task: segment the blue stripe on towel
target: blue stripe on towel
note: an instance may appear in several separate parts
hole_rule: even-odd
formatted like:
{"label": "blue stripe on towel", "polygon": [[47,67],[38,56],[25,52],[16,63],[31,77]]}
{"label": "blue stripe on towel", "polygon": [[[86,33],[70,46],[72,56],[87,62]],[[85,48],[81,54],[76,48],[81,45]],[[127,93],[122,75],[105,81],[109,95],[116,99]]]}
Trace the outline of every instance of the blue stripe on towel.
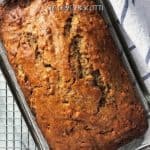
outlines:
{"label": "blue stripe on towel", "polygon": [[[126,16],[129,5],[129,0],[125,0],[122,13],[121,16],[121,23],[122,25]],[[132,0],[132,4],[135,5],[135,0]]]}
{"label": "blue stripe on towel", "polygon": [[148,64],[150,60],[150,47],[149,49],[145,59],[146,64]]}
{"label": "blue stripe on towel", "polygon": [[135,0],[132,0],[133,5],[135,5]]}
{"label": "blue stripe on towel", "polygon": [[144,81],[150,78],[150,73],[148,73],[144,76],[143,77],[142,79],[144,80]]}
{"label": "blue stripe on towel", "polygon": [[121,16],[121,23],[122,25],[126,16],[129,5],[129,1],[127,0],[125,0],[123,10]]}
{"label": "blue stripe on towel", "polygon": [[131,51],[137,47],[134,45],[133,45],[127,49],[130,51]]}

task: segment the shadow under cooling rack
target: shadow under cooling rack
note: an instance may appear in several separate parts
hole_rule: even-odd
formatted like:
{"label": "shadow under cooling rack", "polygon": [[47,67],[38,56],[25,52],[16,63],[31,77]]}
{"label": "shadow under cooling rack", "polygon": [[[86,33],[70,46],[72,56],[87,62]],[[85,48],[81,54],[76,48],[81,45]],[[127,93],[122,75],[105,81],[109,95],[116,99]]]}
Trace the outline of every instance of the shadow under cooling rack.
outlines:
{"label": "shadow under cooling rack", "polygon": [[0,150],[37,150],[37,148],[28,129],[24,120],[18,108],[6,82],[2,74],[1,69],[0,71]]}

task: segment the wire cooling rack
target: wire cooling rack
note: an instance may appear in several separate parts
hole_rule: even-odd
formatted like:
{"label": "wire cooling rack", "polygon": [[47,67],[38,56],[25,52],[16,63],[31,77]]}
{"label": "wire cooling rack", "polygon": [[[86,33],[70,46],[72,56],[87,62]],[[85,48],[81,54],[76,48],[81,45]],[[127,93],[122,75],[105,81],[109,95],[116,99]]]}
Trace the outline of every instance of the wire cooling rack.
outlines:
{"label": "wire cooling rack", "polygon": [[28,129],[24,120],[18,108],[7,84],[2,74],[1,69],[0,71],[0,150],[37,150],[37,148]]}

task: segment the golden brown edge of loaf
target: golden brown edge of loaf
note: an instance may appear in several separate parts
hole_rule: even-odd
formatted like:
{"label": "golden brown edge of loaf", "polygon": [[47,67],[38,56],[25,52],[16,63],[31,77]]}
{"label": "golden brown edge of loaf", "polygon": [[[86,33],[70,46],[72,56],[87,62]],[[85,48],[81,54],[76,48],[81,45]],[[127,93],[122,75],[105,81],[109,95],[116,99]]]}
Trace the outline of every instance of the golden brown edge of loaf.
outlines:
{"label": "golden brown edge of loaf", "polygon": [[[9,60],[16,74],[16,76],[29,105],[36,118],[38,124],[49,144],[54,149],[66,150],[70,149],[74,150],[79,149],[98,149],[103,150],[116,149],[120,146],[127,143],[133,139],[143,135],[148,127],[146,116],[134,89],[128,74],[121,61],[118,53],[102,17],[96,11],[86,12],[75,11],[62,13],[63,12],[47,13],[48,6],[55,5],[73,4],[71,0],[61,0],[57,1],[43,0],[33,0],[27,6],[23,4],[13,3],[0,8],[0,16],[1,23],[0,36],[7,51]],[[73,5],[90,5],[95,3],[88,0],[74,0]]]}

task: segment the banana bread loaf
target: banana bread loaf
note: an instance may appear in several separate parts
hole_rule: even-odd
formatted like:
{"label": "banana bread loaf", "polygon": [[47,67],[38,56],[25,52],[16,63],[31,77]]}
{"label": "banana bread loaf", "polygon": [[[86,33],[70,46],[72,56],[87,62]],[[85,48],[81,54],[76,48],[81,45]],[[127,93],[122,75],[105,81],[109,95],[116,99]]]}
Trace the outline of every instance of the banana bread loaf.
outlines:
{"label": "banana bread loaf", "polygon": [[[121,61],[116,47],[109,33],[108,28],[99,12],[95,10],[88,10],[70,9],[69,11],[61,10],[61,6],[69,5],[72,6],[90,6],[96,4],[90,0],[41,0],[23,1],[14,0],[9,2],[0,8],[0,37],[3,42],[6,49],[9,60],[16,74],[16,76],[28,103],[44,136],[52,149],[57,150],[115,150],[122,145],[143,134],[147,128],[147,123],[144,111],[136,94],[127,72]],[[55,9],[51,10],[52,6]]]}

